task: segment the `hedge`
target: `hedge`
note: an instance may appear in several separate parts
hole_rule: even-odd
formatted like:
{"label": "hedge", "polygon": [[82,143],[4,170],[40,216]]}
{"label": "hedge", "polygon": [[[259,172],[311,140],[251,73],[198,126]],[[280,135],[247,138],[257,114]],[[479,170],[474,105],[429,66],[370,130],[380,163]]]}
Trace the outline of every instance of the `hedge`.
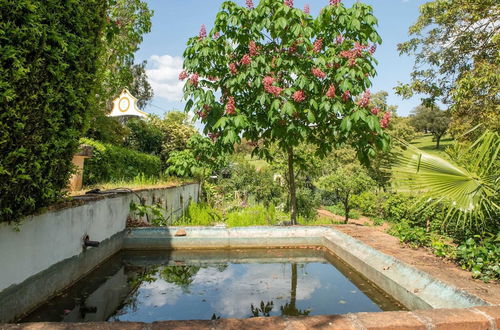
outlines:
{"label": "hedge", "polygon": [[106,23],[107,0],[0,0],[0,221],[13,221],[57,200],[62,196],[72,170],[72,157],[78,146],[78,141],[88,122],[87,118],[95,101],[96,92],[100,83],[96,76],[99,71],[99,59],[102,53],[102,32]]}
{"label": "hedge", "polygon": [[92,158],[85,160],[84,175],[84,184],[88,185],[126,180],[130,180],[141,174],[147,177],[159,177],[161,173],[161,161],[159,157],[116,146],[111,144],[107,144],[84,138],[79,141],[84,144],[90,145],[94,148]]}

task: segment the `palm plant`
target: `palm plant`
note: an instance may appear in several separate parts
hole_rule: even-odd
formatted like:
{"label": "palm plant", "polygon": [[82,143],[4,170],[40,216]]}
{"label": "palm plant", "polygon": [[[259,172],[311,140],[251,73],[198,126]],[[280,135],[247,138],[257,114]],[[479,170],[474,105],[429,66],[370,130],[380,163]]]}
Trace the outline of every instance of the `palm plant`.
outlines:
{"label": "palm plant", "polygon": [[450,160],[428,154],[406,143],[404,150],[398,158],[398,166],[395,170],[395,176],[398,186],[421,192],[423,197],[420,205],[424,207],[431,207],[439,203],[443,204],[447,210],[446,223],[452,222],[461,229],[475,231],[482,231],[488,227],[498,230],[500,222],[499,192],[500,170],[499,154],[500,150],[500,135],[495,132],[487,131],[473,143],[468,145],[458,143],[448,151]]}

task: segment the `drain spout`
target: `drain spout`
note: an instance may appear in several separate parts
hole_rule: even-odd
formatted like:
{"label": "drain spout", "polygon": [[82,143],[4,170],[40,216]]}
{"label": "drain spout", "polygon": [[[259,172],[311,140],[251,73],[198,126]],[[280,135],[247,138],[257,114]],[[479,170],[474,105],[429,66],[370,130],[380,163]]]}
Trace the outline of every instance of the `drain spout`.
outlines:
{"label": "drain spout", "polygon": [[84,247],[98,247],[100,244],[100,242],[96,241],[92,241],[90,240],[88,235],[87,235],[84,240],[84,244],[83,242]]}

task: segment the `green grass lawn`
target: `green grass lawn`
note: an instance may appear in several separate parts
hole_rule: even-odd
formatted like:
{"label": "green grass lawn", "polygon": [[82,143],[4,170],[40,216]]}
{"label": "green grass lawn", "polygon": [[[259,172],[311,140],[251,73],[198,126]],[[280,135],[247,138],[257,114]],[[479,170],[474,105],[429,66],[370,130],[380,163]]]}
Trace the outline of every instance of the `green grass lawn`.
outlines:
{"label": "green grass lawn", "polygon": [[411,142],[412,145],[430,154],[442,157],[447,155],[444,151],[447,147],[452,145],[454,140],[449,136],[444,136],[441,140],[439,149],[436,149],[436,143],[433,139],[433,137],[430,133],[417,138]]}

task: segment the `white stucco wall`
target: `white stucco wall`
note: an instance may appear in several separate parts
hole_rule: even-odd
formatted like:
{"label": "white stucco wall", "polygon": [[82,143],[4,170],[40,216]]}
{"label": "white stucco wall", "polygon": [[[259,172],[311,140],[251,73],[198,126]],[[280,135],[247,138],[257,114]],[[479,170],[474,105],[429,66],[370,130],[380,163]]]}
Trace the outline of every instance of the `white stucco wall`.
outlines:
{"label": "white stucco wall", "polygon": [[[20,283],[55,264],[66,259],[79,255],[83,251],[82,246],[84,234],[88,234],[91,240],[102,241],[124,230],[129,212],[129,206],[132,201],[138,202],[137,196],[132,193],[128,193],[85,203],[84,205],[73,207],[29,217],[22,221],[19,232],[14,231],[12,226],[5,223],[0,223],[0,293],[6,288]],[[167,204],[167,213],[178,210],[177,215],[181,213],[182,208],[186,206],[190,199],[198,201],[198,184],[190,184],[173,188],[159,189],[137,192],[140,196],[146,199],[146,204],[150,204],[153,199],[162,201],[163,205]],[[181,206],[181,195],[183,202]]]}

